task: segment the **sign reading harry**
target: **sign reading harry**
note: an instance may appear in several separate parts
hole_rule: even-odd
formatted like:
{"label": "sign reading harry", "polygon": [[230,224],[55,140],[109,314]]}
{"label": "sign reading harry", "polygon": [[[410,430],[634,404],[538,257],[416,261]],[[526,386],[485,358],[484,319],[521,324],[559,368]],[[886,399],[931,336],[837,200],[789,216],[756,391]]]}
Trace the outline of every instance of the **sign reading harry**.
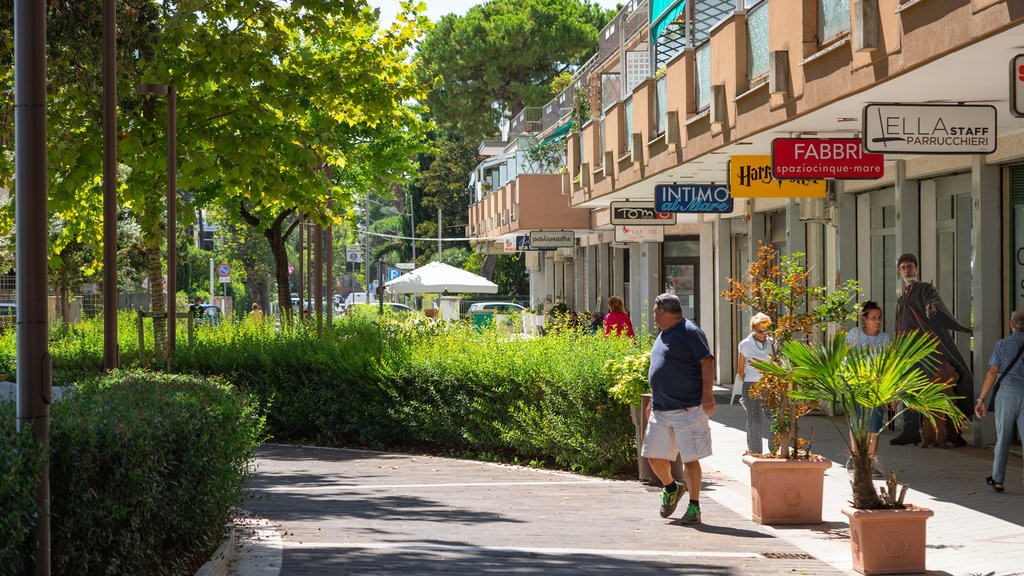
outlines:
{"label": "sign reading harry", "polygon": [[953,105],[923,104],[915,105],[893,104],[868,104],[863,110],[863,139],[865,151],[881,153],[957,154],[989,154],[996,151],[996,108],[989,105]]}
{"label": "sign reading harry", "polygon": [[826,197],[827,181],[820,179],[777,179],[773,176],[771,156],[759,156],[731,156],[728,170],[732,195],[736,198],[779,198]]}
{"label": "sign reading harry", "polygon": [[729,213],[733,211],[733,200],[728,187],[723,185],[709,184],[694,185],[694,184],[655,185],[655,210],[659,212],[698,213]]}

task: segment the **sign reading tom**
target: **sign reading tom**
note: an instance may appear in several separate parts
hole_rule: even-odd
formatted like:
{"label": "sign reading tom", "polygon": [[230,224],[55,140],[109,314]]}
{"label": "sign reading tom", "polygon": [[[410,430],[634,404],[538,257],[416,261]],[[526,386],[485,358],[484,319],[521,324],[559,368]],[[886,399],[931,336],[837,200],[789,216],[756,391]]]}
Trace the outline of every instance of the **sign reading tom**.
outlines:
{"label": "sign reading tom", "polygon": [[533,249],[575,247],[575,231],[532,231],[529,236],[529,242]]}
{"label": "sign reading tom", "polygon": [[772,157],[768,155],[731,156],[728,169],[731,192],[734,198],[778,198],[825,197],[827,189],[827,181],[820,179],[779,179],[774,177],[772,166]]}
{"label": "sign reading tom", "polygon": [[655,210],[659,212],[692,213],[729,213],[733,211],[733,199],[728,186],[716,184],[663,184],[655,186]]}
{"label": "sign reading tom", "polygon": [[656,211],[654,202],[630,202],[612,201],[610,205],[610,223],[614,225],[647,226],[670,226],[676,223],[676,213]]}
{"label": "sign reading tom", "polygon": [[863,113],[863,139],[865,151],[881,153],[950,154],[992,154],[997,148],[996,107],[988,105],[891,104],[870,104],[865,106]]}

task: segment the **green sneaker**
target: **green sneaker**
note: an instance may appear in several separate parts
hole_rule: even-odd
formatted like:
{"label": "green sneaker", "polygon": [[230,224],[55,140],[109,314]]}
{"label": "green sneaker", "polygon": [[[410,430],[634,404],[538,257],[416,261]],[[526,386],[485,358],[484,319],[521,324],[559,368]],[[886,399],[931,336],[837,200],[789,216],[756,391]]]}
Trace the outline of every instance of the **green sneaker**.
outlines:
{"label": "green sneaker", "polygon": [[676,490],[670,493],[664,487],[661,493],[662,503],[660,509],[660,514],[662,518],[667,518],[673,514],[677,507],[678,502],[686,491],[686,483],[676,482]]}
{"label": "green sneaker", "polygon": [[701,523],[701,515],[700,508],[694,505],[690,504],[681,520],[681,524],[686,524],[695,525]]}

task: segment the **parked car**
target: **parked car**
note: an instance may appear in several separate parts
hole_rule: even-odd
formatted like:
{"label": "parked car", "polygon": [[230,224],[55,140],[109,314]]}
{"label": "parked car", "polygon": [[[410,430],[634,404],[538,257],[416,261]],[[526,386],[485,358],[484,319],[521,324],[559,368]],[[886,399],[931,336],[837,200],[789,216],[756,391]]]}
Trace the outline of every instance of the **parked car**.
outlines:
{"label": "parked car", "polygon": [[15,326],[17,321],[17,307],[16,303],[10,302],[0,302],[0,329],[2,329]]}
{"label": "parked car", "polygon": [[[415,312],[412,308],[404,304],[391,302],[383,302],[385,313],[389,312],[403,315]],[[356,308],[367,308],[373,310],[379,310],[380,302],[355,302],[346,306],[345,310],[342,312],[342,316],[346,316]]]}
{"label": "parked car", "polygon": [[478,302],[472,304],[467,313],[470,318],[476,313],[481,312],[490,312],[496,314],[523,313],[527,311],[527,307],[511,302]]}

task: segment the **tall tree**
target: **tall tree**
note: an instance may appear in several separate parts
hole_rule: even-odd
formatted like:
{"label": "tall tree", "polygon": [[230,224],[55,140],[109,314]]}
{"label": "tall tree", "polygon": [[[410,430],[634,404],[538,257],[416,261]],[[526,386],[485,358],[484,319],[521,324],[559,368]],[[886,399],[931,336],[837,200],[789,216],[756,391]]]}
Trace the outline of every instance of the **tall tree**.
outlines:
{"label": "tall tree", "polygon": [[471,8],[463,16],[447,15],[426,35],[417,52],[420,80],[432,88],[427,103],[440,127],[474,142],[495,137],[505,119],[513,117],[527,106],[542,106],[551,99],[550,82],[562,72],[576,69],[596,51],[599,32],[616,13],[585,0],[493,0]]}

